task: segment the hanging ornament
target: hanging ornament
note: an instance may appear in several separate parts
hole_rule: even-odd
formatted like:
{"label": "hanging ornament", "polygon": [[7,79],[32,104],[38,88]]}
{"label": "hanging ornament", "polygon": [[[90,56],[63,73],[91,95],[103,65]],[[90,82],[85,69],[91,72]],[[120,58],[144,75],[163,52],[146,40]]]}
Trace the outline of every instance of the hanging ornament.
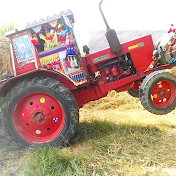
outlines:
{"label": "hanging ornament", "polygon": [[53,28],[55,28],[57,26],[58,20],[53,21],[49,22],[49,25]]}
{"label": "hanging ornament", "polygon": [[61,24],[58,24],[58,32],[60,33],[63,29]]}
{"label": "hanging ornament", "polygon": [[64,31],[59,35],[62,36],[67,36],[65,35],[71,31],[71,30],[69,26],[67,26],[65,31]]}
{"label": "hanging ornament", "polygon": [[68,62],[67,60],[66,67],[67,67],[71,68],[70,59],[70,57],[68,57]]}
{"label": "hanging ornament", "polygon": [[48,40],[52,40],[54,36],[55,35],[51,35],[51,34],[48,29],[46,32],[46,39]]}
{"label": "hanging ornament", "polygon": [[34,45],[40,45],[40,43],[38,41],[37,35],[34,35],[31,41]]}
{"label": "hanging ornament", "polygon": [[41,25],[37,26],[36,26],[31,29],[37,34],[41,32]]}

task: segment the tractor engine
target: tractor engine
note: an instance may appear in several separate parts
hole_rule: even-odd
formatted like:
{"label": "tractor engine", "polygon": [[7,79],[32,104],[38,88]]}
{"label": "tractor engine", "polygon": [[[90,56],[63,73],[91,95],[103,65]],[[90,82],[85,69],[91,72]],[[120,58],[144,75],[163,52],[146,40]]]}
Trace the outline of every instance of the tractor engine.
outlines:
{"label": "tractor engine", "polygon": [[125,54],[119,57],[114,58],[110,60],[108,60],[99,64],[100,73],[101,73],[103,81],[106,83],[108,83],[116,81],[133,74],[136,73],[132,60],[130,54]]}

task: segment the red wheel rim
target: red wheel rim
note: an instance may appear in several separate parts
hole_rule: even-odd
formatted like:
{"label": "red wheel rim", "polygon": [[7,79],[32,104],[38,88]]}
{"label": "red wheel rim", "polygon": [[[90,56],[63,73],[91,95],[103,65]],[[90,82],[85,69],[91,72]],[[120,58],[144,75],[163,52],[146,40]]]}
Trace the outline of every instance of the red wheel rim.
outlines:
{"label": "red wheel rim", "polygon": [[159,108],[165,108],[171,105],[175,99],[175,93],[176,95],[175,91],[176,92],[174,84],[172,82],[165,80],[163,80],[159,82],[154,85],[151,91],[151,99],[154,105]]}
{"label": "red wheel rim", "polygon": [[24,139],[32,143],[47,143],[55,139],[61,132],[64,126],[65,122],[65,115],[64,110],[60,103],[52,96],[46,93],[36,92],[35,93],[31,93],[25,96],[18,102],[13,114],[13,119],[15,127],[18,133]]}

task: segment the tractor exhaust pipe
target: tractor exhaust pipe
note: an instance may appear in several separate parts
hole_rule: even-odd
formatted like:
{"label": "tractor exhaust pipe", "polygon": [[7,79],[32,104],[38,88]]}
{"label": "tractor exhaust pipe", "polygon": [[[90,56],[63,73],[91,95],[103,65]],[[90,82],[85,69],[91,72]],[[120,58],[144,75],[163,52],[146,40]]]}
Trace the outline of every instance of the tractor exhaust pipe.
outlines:
{"label": "tractor exhaust pipe", "polygon": [[101,0],[99,4],[99,10],[103,19],[104,22],[107,28],[107,31],[111,30],[110,29],[110,28],[105,17],[103,12],[101,8],[101,3],[102,5],[103,0]]}
{"label": "tractor exhaust pipe", "polygon": [[121,47],[119,40],[115,31],[115,30],[110,28],[105,17],[103,12],[101,8],[101,3],[102,5],[103,0],[101,0],[99,4],[99,10],[103,19],[104,22],[107,28],[107,30],[106,35],[105,33],[108,42],[110,46],[112,53],[119,55],[120,55],[120,52],[122,48]]}

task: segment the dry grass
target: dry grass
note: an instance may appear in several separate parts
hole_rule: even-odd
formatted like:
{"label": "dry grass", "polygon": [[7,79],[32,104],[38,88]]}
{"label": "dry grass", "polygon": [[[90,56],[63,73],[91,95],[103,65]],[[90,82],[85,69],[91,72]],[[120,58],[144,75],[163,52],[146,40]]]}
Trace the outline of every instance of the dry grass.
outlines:
{"label": "dry grass", "polygon": [[137,98],[133,98],[125,92],[117,93],[114,91],[110,91],[108,96],[97,101],[86,104],[80,111],[80,123],[77,131],[71,143],[71,147],[62,149],[61,150],[48,148],[35,150],[24,155],[24,156],[21,160],[23,166],[17,173],[17,175],[29,175],[33,176],[38,175],[44,176],[67,175],[83,176],[87,175],[96,176],[105,175],[112,176],[116,175],[125,176],[149,175],[154,176],[170,176],[176,175],[176,136],[175,138],[176,129],[175,110],[167,115],[161,116],[154,115],[144,110]]}
{"label": "dry grass", "polygon": [[[108,96],[94,102],[91,102],[85,105],[80,111],[80,117],[81,115],[80,121],[83,122],[92,122],[96,120],[101,121],[106,121],[113,122],[119,125],[123,124],[130,125],[139,125],[144,127],[149,125],[150,126],[155,127],[159,130],[163,130],[166,132],[170,132],[174,133],[176,132],[173,128],[169,128],[169,126],[176,126],[176,122],[175,117],[176,112],[175,110],[170,113],[166,115],[156,115],[152,114],[144,109],[140,102],[138,98],[134,98],[130,96],[127,92],[116,93],[115,91],[110,91],[112,92],[109,92]],[[164,130],[163,128],[164,125]]]}
{"label": "dry grass", "polygon": [[1,36],[0,37],[0,78],[2,78],[2,73],[5,72],[9,74],[10,75],[14,74],[13,73],[11,61],[10,51],[10,47],[8,38]]}
{"label": "dry grass", "polygon": [[[166,115],[155,115],[150,113],[143,108],[138,99],[130,96],[127,92],[117,93],[114,91],[110,91],[108,96],[97,101],[86,104],[80,111],[80,121],[83,123],[88,122],[93,123],[97,120],[101,122],[113,123],[120,127],[124,126],[123,134],[118,135],[114,133],[104,136],[104,144],[107,144],[107,140],[106,137],[114,139],[107,147],[107,154],[112,154],[109,156],[115,159],[115,160],[105,164],[113,170],[115,171],[109,175],[113,175],[116,173],[124,175],[176,175],[176,140],[175,136],[176,132],[176,122],[175,118],[176,110]],[[118,173],[116,168],[112,167],[112,165],[116,165],[116,163],[120,169]],[[175,73],[175,69],[171,71]],[[101,160],[106,160],[102,158]]]}
{"label": "dry grass", "polygon": [[[67,175],[84,176],[88,175],[95,176],[105,175],[112,176],[116,175],[123,176],[150,176],[172,176],[176,175],[176,119],[175,121],[176,110],[166,115],[154,115],[145,110],[140,103],[139,99],[131,97],[127,92],[116,93],[115,91],[111,91],[106,97],[89,103],[80,109],[80,123],[77,131],[69,146],[71,147],[58,150],[57,148],[51,149],[50,148],[38,149],[24,153],[22,158],[16,162],[15,161],[18,155],[17,151],[8,153],[4,149],[0,151],[0,163],[3,163],[8,174],[12,172],[17,175],[38,176],[48,176]],[[175,68],[170,71],[176,73]]]}

